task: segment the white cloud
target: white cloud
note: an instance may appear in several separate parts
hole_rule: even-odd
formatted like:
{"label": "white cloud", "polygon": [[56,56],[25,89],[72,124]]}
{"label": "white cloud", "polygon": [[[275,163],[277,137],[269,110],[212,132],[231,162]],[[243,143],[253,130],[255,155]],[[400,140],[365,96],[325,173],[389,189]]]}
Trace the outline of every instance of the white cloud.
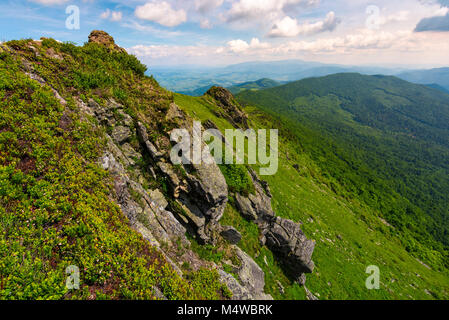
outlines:
{"label": "white cloud", "polygon": [[209,57],[214,54],[215,54],[216,48],[212,47],[202,46],[187,46],[165,45],[137,45],[127,49],[128,53],[136,55],[137,57],[144,58],[157,59],[170,58],[176,61],[185,62],[187,58],[199,58],[205,61],[205,57]]}
{"label": "white cloud", "polygon": [[227,46],[228,50],[233,53],[241,53],[246,52],[250,50],[265,49],[270,48],[270,44],[266,43],[262,43],[258,38],[253,38],[250,43],[240,39],[236,40],[228,41]]}
{"label": "white cloud", "polygon": [[439,8],[439,9],[435,11],[434,16],[446,16],[449,12],[449,8],[447,7],[443,7]]}
{"label": "white cloud", "polygon": [[33,2],[45,5],[56,5],[63,4],[69,1],[70,0],[30,0]]}
{"label": "white cloud", "polygon": [[100,16],[101,19],[109,19],[114,22],[116,22],[121,21],[123,16],[122,12],[118,11],[111,11],[110,9],[106,9]]}
{"label": "white cloud", "polygon": [[411,12],[403,10],[405,11],[400,11],[394,14],[386,16],[381,16],[378,21],[379,25],[385,25],[389,23],[396,22],[403,22],[408,20]]}
{"label": "white cloud", "polygon": [[208,19],[203,19],[200,23],[200,27],[203,29],[211,29],[212,27],[212,25]]}
{"label": "white cloud", "polygon": [[273,25],[272,29],[269,33],[269,37],[295,37],[299,35],[310,35],[319,33],[327,31],[333,31],[341,21],[339,18],[337,18],[334,12],[329,12],[324,20],[312,23],[299,24],[297,20],[287,16]]}
{"label": "white cloud", "polygon": [[162,2],[149,2],[141,6],[138,6],[135,11],[135,15],[140,19],[155,22],[164,26],[169,27],[173,27],[187,21],[187,15],[184,9],[177,10],[173,9],[169,3],[164,1]]}
{"label": "white cloud", "polygon": [[257,19],[263,19],[277,17],[285,11],[286,9],[298,6],[313,6],[318,4],[321,0],[239,0],[234,2],[227,14],[227,20],[232,22],[233,21]]}
{"label": "white cloud", "polygon": [[122,12],[118,12],[114,11],[111,14],[111,21],[117,22],[118,21],[122,20]]}
{"label": "white cloud", "polygon": [[101,12],[100,18],[103,19],[108,19],[110,17],[111,11],[108,9],[106,9],[102,14]]}
{"label": "white cloud", "polygon": [[412,32],[408,31],[386,32],[381,32],[377,30],[361,29],[354,33],[349,34],[345,36],[332,38],[326,38],[310,41],[291,41],[280,46],[275,50],[279,53],[305,52],[314,53],[334,52],[335,53],[351,52],[363,50],[373,50],[395,48],[403,50],[408,50],[413,48],[414,41],[413,40]]}
{"label": "white cloud", "polygon": [[204,14],[205,13],[209,12],[219,7],[223,4],[224,0],[195,0],[195,4],[196,10]]}

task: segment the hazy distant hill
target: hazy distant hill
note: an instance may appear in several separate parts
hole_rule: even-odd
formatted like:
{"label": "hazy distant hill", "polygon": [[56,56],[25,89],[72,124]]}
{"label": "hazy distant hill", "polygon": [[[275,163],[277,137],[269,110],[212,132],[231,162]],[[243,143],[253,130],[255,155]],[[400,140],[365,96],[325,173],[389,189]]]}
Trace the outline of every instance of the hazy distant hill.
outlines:
{"label": "hazy distant hill", "polygon": [[280,82],[289,82],[311,77],[324,76],[337,73],[354,72],[371,75],[378,74],[392,75],[401,72],[400,70],[385,68],[349,66],[325,64],[316,62],[310,62],[299,60],[286,60],[282,61],[266,61],[248,62],[222,67],[181,66],[173,67],[155,67],[151,68],[150,72],[163,87],[176,92],[194,96],[198,96],[203,94],[212,86],[216,85],[228,88],[237,85],[248,82],[253,82],[265,78]]}
{"label": "hazy distant hill", "polygon": [[442,87],[449,91],[449,68],[435,68],[437,69],[423,70],[418,70],[406,72],[398,74],[400,78],[414,83],[425,84],[436,84]]}
{"label": "hazy distant hill", "polygon": [[228,88],[229,91],[235,95],[242,91],[247,90],[257,90],[270,88],[282,85],[284,83],[270,79],[265,78],[256,81],[243,83],[238,85],[233,86]]}
{"label": "hazy distant hill", "polygon": [[449,95],[449,89],[447,89],[437,84],[427,84],[429,85],[425,85],[430,88],[436,89],[445,93],[448,93]]}

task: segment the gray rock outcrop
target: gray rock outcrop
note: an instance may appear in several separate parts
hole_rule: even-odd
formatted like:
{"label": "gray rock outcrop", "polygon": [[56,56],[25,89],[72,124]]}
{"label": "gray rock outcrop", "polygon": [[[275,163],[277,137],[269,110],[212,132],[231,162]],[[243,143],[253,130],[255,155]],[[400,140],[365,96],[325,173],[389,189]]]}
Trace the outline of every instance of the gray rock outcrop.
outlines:
{"label": "gray rock outcrop", "polygon": [[241,241],[242,237],[241,233],[237,231],[234,227],[230,226],[223,226],[222,229],[223,229],[220,233],[221,236],[230,243],[235,245],[237,244]]}
{"label": "gray rock outcrop", "polygon": [[287,274],[296,280],[299,284],[304,285],[304,274],[313,272],[314,264],[312,260],[312,256],[315,246],[315,241],[308,240],[301,229],[301,224],[280,217],[276,217],[271,206],[271,193],[266,183],[260,180],[255,172],[250,169],[250,173],[255,189],[255,194],[251,194],[247,197],[237,194],[235,196],[237,207],[244,217],[257,223],[262,233],[261,243],[267,246],[280,260],[283,267]]}

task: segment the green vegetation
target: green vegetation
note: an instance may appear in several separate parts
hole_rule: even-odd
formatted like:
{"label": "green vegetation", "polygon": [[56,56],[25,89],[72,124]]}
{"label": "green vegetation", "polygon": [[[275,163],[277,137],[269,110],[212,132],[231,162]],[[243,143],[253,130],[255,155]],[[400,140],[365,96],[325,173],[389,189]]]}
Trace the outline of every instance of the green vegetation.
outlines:
{"label": "green vegetation", "polygon": [[398,234],[407,250],[434,268],[441,270],[449,266],[449,213],[447,205],[449,198],[449,100],[446,94],[418,85],[411,84],[393,77],[375,76],[371,77],[354,74],[340,74],[327,77],[304,80],[256,93],[247,91],[238,96],[241,102],[258,106],[281,119],[297,136],[299,146],[319,167],[332,190],[348,200],[359,199],[375,210],[398,230]]}
{"label": "green vegetation", "polygon": [[255,91],[279,86],[282,84],[279,82],[271,79],[267,79],[265,78],[255,81],[251,82],[247,82],[229,87],[228,89],[231,93],[235,95],[245,90],[250,90]]}
{"label": "green vegetation", "polygon": [[253,184],[246,168],[244,165],[226,165],[224,164],[219,166],[226,180],[229,190],[229,191],[239,193],[246,196],[250,194],[255,192]]}
{"label": "green vegetation", "polygon": [[[159,288],[168,299],[217,299],[229,296],[229,292],[219,283],[217,271],[203,269],[189,274],[188,279],[181,278],[166,261],[162,254],[131,228],[130,223],[110,197],[114,192],[112,180],[97,163],[105,144],[103,129],[91,117],[81,116],[74,96],[86,102],[91,98],[103,105],[107,99],[114,97],[124,105],[130,115],[148,124],[153,130],[158,131],[164,116],[161,111],[169,107],[173,96],[161,88],[154,80],[143,75],[146,68],[135,58],[123,52],[111,52],[100,45],[92,43],[79,47],[66,43],[62,44],[50,39],[44,39],[41,43],[28,40],[7,42],[14,52],[0,48],[0,299],[155,299],[154,288]],[[76,265],[80,271],[80,290],[66,289],[66,267]],[[25,72],[34,73],[45,80],[43,84],[31,79]],[[54,90],[58,91],[65,103],[56,97]]]}
{"label": "green vegetation", "polygon": [[[273,207],[277,215],[297,221],[303,222],[303,229],[307,237],[317,242],[313,258],[316,265],[314,273],[307,276],[307,288],[321,299],[447,299],[449,295],[449,277],[446,269],[439,271],[427,267],[419,261],[407,250],[396,227],[390,225],[382,218],[380,210],[366,204],[363,198],[351,197],[345,186],[338,180],[333,178],[319,160],[325,161],[324,155],[317,160],[306,148],[304,138],[298,137],[296,126],[282,118],[280,119],[252,103],[244,108],[249,117],[251,128],[279,128],[280,148],[279,170],[277,175],[262,177],[268,181],[273,195]],[[231,198],[221,223],[234,226],[243,236],[239,246],[253,258],[265,272],[266,285],[265,290],[276,299],[305,299],[304,289],[285,276],[275,256],[265,247],[260,247],[258,227],[243,218],[236,209]],[[175,94],[175,102],[191,116],[202,121],[211,120],[222,130],[232,128],[231,124],[216,116],[213,103],[204,97],[191,97]],[[381,271],[381,290],[367,290],[365,286],[366,275],[365,270],[370,265],[378,265]],[[310,141],[320,144],[320,140],[312,140],[312,136]],[[267,90],[257,91],[262,94]]]}

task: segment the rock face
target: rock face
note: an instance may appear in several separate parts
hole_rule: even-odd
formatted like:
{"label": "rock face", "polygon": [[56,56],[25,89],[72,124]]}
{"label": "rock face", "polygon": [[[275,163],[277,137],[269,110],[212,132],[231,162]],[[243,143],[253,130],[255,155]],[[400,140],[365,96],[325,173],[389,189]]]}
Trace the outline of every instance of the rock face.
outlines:
{"label": "rock face", "polygon": [[97,43],[103,45],[110,50],[113,51],[125,52],[126,51],[122,48],[116,45],[114,40],[113,37],[104,31],[99,30],[95,30],[90,33],[90,34],[88,38],[89,39],[89,43]]}
{"label": "rock face", "polygon": [[247,198],[237,193],[235,198],[239,211],[249,220],[255,221],[259,226],[262,231],[262,244],[266,245],[281,261],[284,269],[289,275],[298,281],[298,283],[303,284],[305,279],[304,274],[313,272],[314,264],[312,260],[312,256],[316,242],[307,239],[301,229],[301,224],[275,216],[271,206],[271,194],[267,184],[260,180],[255,172],[250,170],[251,177],[255,188],[255,194],[250,194]]}
{"label": "rock face", "polygon": [[[112,98],[100,97],[95,94],[88,100],[77,96],[73,97],[77,105],[80,118],[101,131],[106,141],[97,165],[109,173],[103,177],[112,183],[108,197],[117,204],[133,229],[137,231],[163,255],[165,259],[179,275],[183,276],[183,272],[197,271],[203,268],[218,270],[221,281],[225,283],[234,294],[233,299],[251,299],[264,300],[273,298],[264,293],[265,281],[263,271],[252,258],[236,246],[243,237],[235,228],[228,226],[222,227],[219,222],[223,215],[228,201],[228,187],[219,167],[212,161],[206,161],[212,164],[172,165],[168,158],[169,142],[167,128],[188,127],[190,119],[171,99],[168,108],[160,102],[161,109],[149,114],[127,114],[129,109],[119,103]],[[201,242],[214,244],[219,241],[228,252],[236,252],[237,263],[232,259],[222,263],[234,268],[232,276],[221,270],[223,266],[202,259],[193,251],[186,233],[195,232]],[[238,107],[230,94],[224,88],[210,92],[218,102],[223,113],[238,127],[246,127],[246,116]],[[268,210],[270,199],[261,197],[265,186],[261,183],[258,190],[259,195],[241,198],[253,215],[251,219],[259,221],[259,214]],[[89,37],[89,42],[106,47],[108,51],[125,52],[116,45],[113,38],[103,31],[93,31]],[[30,78],[43,85],[48,85],[29,62],[24,61],[23,69]],[[64,54],[58,55],[52,48],[45,53],[53,59],[60,60],[68,57]],[[153,287],[155,296],[161,299],[166,298],[158,288]],[[69,104],[52,88],[55,97],[64,105]],[[71,117],[62,118],[61,127],[68,125]],[[10,49],[0,43],[0,52]],[[212,128],[217,127],[210,121],[206,126]],[[155,99],[154,104],[158,105],[159,100]],[[158,113],[163,115],[154,117]]]}
{"label": "rock face", "polygon": [[268,219],[268,225],[264,233],[266,240],[266,244],[277,256],[281,257],[284,264],[289,274],[298,279],[305,273],[312,273],[315,265],[311,259],[315,246],[315,242],[307,239],[300,227],[301,225],[290,220],[284,219],[277,217],[271,217],[265,216],[265,219]]}
{"label": "rock face", "polygon": [[[159,170],[166,176],[171,188],[176,203],[182,209],[183,215],[178,217],[181,221],[185,221],[194,232],[198,235],[201,242],[208,243],[216,243],[219,226],[219,221],[222,217],[228,200],[228,193],[226,181],[218,166],[213,162],[210,164],[199,164],[183,165],[182,169],[174,167],[168,160],[164,158],[165,154],[157,149],[155,145],[151,142],[146,127],[141,123],[137,123],[137,129],[139,138]],[[171,104],[169,114],[171,118],[183,119],[185,117],[182,112],[175,104]],[[181,175],[179,170],[184,171]]]}
{"label": "rock face", "polygon": [[243,112],[241,110],[238,103],[235,99],[231,92],[226,89],[221,87],[213,86],[207,91],[205,95],[213,98],[216,102],[218,107],[221,109],[220,116],[228,120],[237,128],[248,129],[248,119],[247,115]]}
{"label": "rock face", "polygon": [[242,235],[234,228],[230,226],[224,226],[222,231],[221,231],[220,235],[230,243],[235,245],[239,243],[241,240],[242,239]]}
{"label": "rock face", "polygon": [[235,246],[236,254],[240,261],[240,266],[234,268],[233,273],[237,274],[238,280],[220,269],[219,274],[222,282],[226,284],[229,289],[233,294],[232,300],[273,300],[272,296],[264,293],[265,282],[264,277],[265,276],[263,270],[244,252],[239,248]]}

